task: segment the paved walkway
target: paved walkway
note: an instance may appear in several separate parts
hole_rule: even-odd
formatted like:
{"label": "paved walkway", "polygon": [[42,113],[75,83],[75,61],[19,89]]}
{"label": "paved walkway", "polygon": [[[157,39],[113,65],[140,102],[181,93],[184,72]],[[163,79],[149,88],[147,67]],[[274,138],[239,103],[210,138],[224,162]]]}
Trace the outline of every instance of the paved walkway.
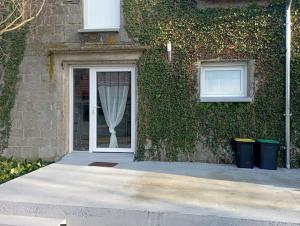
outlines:
{"label": "paved walkway", "polygon": [[[144,226],[209,225],[300,225],[300,170],[292,170],[280,169],[276,171],[271,171],[256,169],[239,169],[234,166],[196,163],[136,162],[132,162],[132,156],[127,154],[102,154],[72,153],[59,162],[4,184],[0,186],[0,215],[10,215],[49,218],[67,219],[68,225],[101,225]],[[114,168],[86,166],[96,161],[120,163]]]}

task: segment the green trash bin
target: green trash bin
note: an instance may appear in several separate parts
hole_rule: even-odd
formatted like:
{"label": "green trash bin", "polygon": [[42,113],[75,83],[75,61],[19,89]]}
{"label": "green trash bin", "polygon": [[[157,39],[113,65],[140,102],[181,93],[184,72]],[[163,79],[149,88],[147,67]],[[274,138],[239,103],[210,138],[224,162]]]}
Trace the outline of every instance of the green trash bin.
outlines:
{"label": "green trash bin", "polygon": [[255,140],[251,139],[247,139],[235,138],[234,141],[234,147],[236,159],[236,163],[238,168],[253,168],[254,166],[254,148]]}
{"label": "green trash bin", "polygon": [[279,147],[279,142],[274,140],[272,140],[258,139],[257,142],[255,149],[255,162],[258,167],[262,169],[275,170],[277,169],[277,163]]}

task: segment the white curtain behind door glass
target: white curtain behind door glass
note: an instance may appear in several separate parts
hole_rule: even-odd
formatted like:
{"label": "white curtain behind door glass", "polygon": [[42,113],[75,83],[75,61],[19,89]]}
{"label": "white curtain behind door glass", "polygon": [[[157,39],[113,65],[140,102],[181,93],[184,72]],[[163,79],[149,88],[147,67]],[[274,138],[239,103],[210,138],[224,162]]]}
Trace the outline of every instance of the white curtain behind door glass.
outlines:
{"label": "white curtain behind door glass", "polygon": [[110,141],[109,148],[118,148],[118,143],[115,129],[119,124],[122,120],[124,115],[128,94],[129,89],[130,73],[128,72],[97,72],[98,90],[101,104],[106,122],[109,128],[110,135]]}

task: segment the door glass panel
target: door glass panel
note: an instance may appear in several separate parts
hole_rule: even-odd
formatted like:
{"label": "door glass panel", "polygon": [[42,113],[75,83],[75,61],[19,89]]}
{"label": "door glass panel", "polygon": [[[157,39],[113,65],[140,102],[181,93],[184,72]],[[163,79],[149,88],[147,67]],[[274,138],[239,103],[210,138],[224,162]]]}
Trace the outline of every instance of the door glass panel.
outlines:
{"label": "door glass panel", "polygon": [[97,72],[97,148],[131,148],[131,76],[131,72]]}
{"label": "door glass panel", "polygon": [[89,69],[74,69],[73,76],[74,74],[74,92],[73,96],[74,102],[73,101],[74,108],[73,113],[74,111],[73,122],[73,149],[79,151],[89,151]]}

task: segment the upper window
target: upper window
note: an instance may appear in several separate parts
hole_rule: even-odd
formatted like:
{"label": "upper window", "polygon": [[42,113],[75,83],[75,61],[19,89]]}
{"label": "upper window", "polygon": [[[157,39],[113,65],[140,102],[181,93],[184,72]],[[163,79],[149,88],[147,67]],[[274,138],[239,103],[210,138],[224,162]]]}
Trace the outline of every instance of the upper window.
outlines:
{"label": "upper window", "polygon": [[95,30],[114,31],[118,31],[120,27],[120,0],[84,0],[84,29],[87,30]]}
{"label": "upper window", "polygon": [[245,100],[245,98],[248,98],[248,86],[247,65],[242,63],[240,64],[235,63],[233,64],[220,64],[216,63],[214,64],[204,64],[201,66],[200,83],[200,97],[201,101],[234,101]]}

